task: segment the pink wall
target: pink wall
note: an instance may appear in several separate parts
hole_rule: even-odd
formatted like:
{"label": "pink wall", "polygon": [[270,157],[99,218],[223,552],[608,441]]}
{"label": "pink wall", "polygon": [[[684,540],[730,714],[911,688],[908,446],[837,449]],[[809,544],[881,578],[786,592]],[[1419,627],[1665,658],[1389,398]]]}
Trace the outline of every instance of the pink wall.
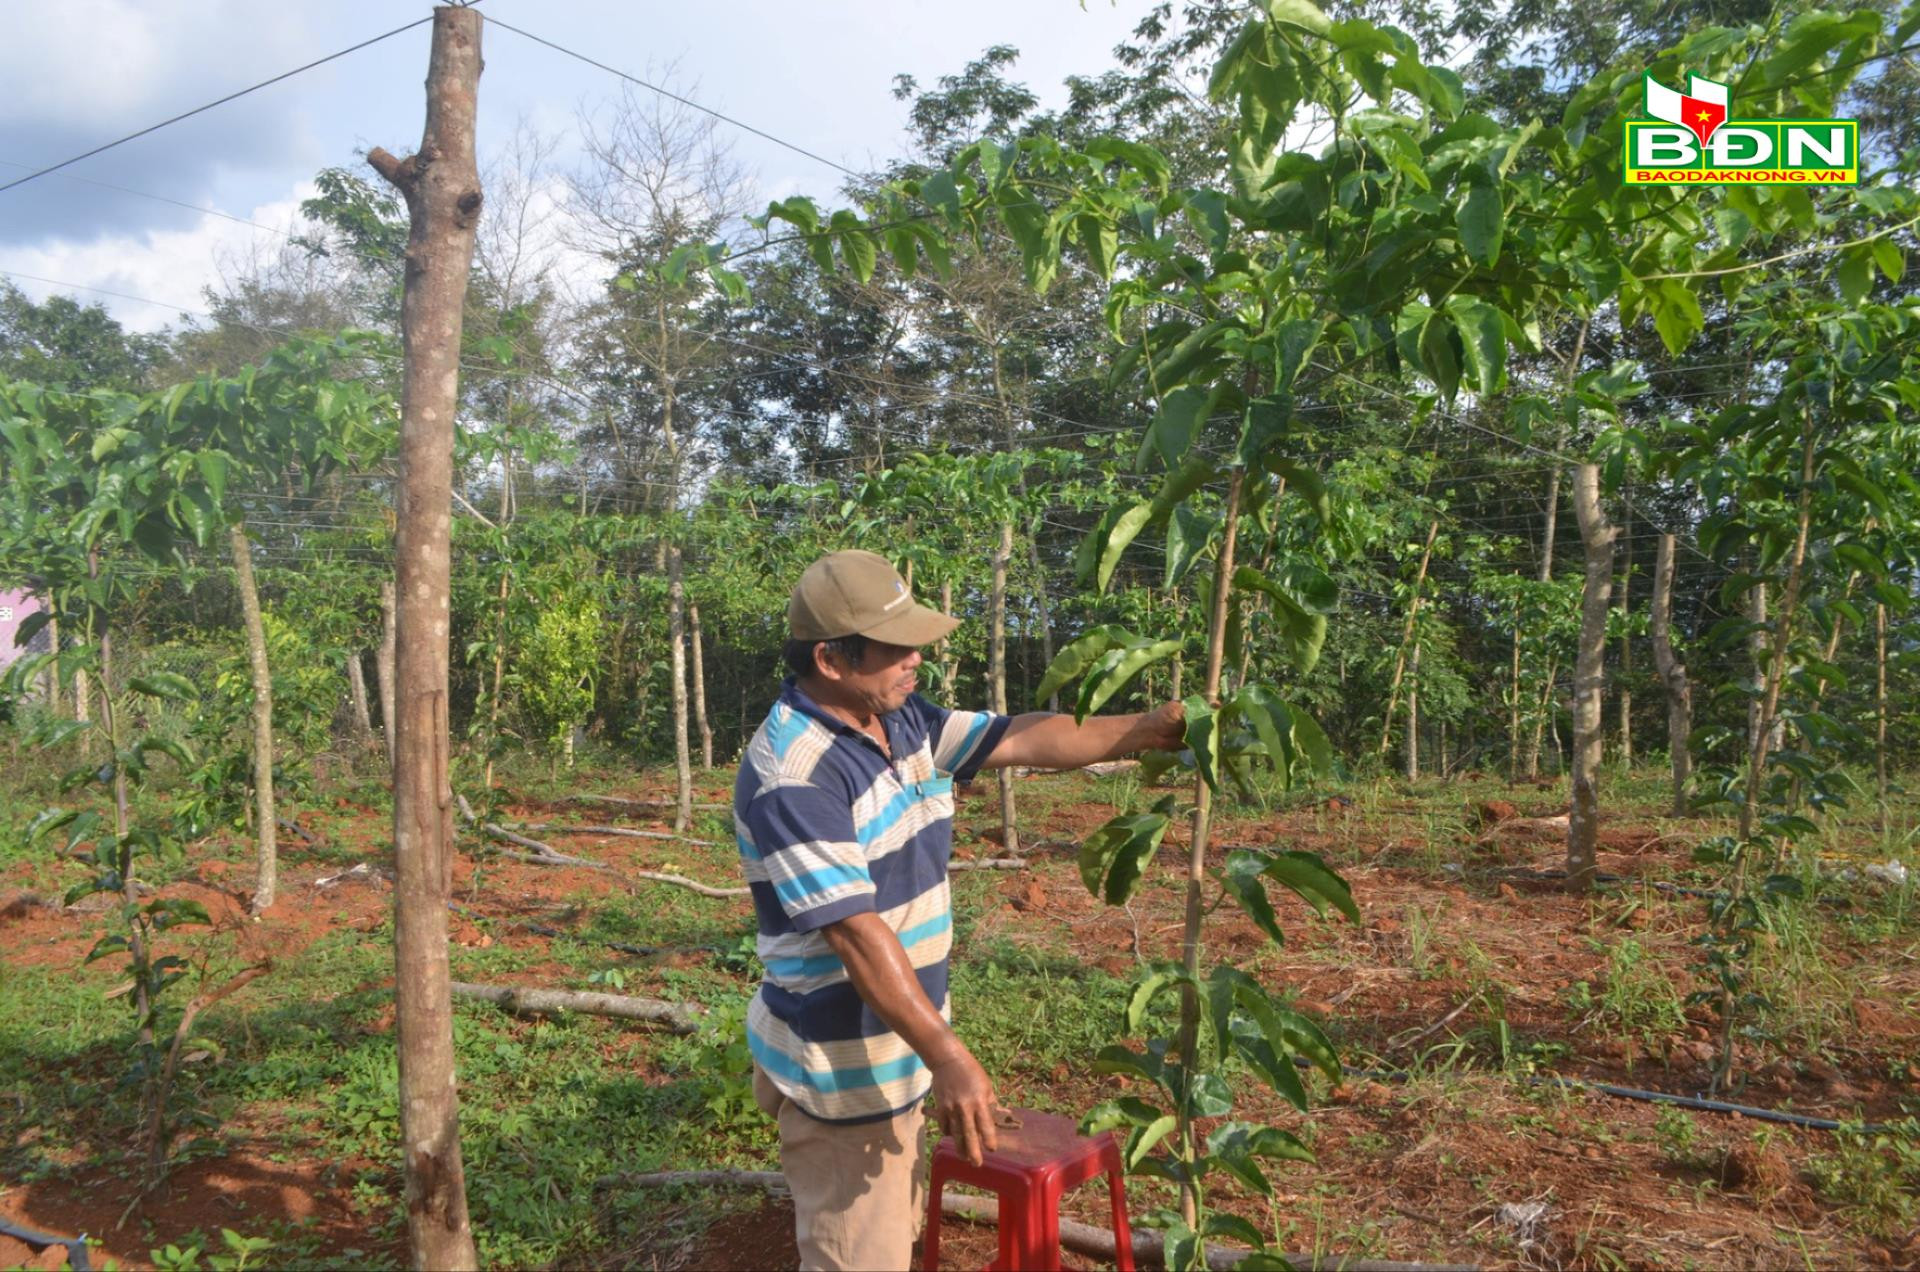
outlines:
{"label": "pink wall", "polygon": [[[0,668],[9,665],[28,650],[15,646],[15,634],[20,624],[30,616],[40,611],[41,605],[37,598],[25,591],[0,591]],[[44,631],[32,642],[44,648],[46,637]]]}

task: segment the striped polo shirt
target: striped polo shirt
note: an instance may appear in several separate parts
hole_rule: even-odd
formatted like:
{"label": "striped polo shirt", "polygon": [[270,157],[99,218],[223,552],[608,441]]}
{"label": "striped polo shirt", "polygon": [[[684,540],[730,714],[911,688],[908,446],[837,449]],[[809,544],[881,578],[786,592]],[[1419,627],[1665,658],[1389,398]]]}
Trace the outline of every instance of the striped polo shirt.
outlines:
{"label": "striped polo shirt", "polygon": [[947,711],[916,695],[882,719],[892,760],[870,736],[828,714],[788,678],[777,701],[745,750],[735,788],[734,819],[742,865],[758,914],[758,952],[767,974],[748,1011],[748,1040],[753,1056],[782,1092],[808,1114],[825,1121],[856,1122],[891,1117],[921,1102],[932,1082],[923,1062],[861,999],[820,929],[850,915],[876,911],[898,936],[928,998],[946,1016],[951,925],[948,877],[954,781],[971,779],[1005,733],[1009,717],[986,713]]}

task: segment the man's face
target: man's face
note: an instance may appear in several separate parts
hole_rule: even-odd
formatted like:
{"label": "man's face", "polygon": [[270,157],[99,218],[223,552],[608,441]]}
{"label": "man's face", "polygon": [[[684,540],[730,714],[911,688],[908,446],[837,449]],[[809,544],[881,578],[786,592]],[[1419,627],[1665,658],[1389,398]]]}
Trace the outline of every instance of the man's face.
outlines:
{"label": "man's face", "polygon": [[835,674],[830,680],[847,701],[843,704],[881,715],[899,709],[917,689],[917,669],[923,660],[919,648],[869,640],[862,663],[857,668],[829,653],[823,657]]}

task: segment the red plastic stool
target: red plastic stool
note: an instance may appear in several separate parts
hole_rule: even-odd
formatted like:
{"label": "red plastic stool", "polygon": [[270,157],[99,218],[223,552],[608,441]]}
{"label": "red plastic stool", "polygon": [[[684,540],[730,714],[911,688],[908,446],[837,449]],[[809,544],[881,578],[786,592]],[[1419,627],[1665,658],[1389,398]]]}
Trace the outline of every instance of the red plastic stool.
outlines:
{"label": "red plastic stool", "polygon": [[1132,1250],[1119,1146],[1110,1133],[1081,1137],[1072,1118],[1022,1109],[1010,1110],[1020,1125],[998,1127],[998,1149],[984,1154],[982,1165],[975,1167],[960,1154],[951,1136],[940,1140],[932,1161],[924,1262],[927,1272],[938,1269],[942,1190],[949,1180],[992,1190],[999,1199],[999,1255],[989,1271],[1060,1270],[1059,1207],[1065,1191],[1104,1174],[1108,1176],[1117,1267],[1122,1272],[1133,1272]]}

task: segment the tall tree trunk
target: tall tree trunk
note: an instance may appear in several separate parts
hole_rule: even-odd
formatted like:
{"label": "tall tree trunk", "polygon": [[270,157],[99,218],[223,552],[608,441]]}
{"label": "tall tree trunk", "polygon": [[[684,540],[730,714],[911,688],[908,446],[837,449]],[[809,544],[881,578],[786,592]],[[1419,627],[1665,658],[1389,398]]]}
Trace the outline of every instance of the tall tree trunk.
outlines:
{"label": "tall tree trunk", "polygon": [[1631,771],[1634,758],[1632,727],[1632,640],[1630,632],[1631,554],[1630,539],[1624,529],[1626,519],[1623,515],[1622,541],[1629,545],[1624,549],[1625,559],[1619,581],[1619,608],[1621,624],[1620,657],[1620,670],[1617,694],[1619,742],[1619,759],[1624,770]]}
{"label": "tall tree trunk", "polygon": [[[943,689],[946,704],[950,709],[956,706],[957,661],[953,644],[949,638],[943,636],[936,646],[936,658],[941,668]],[[943,581],[940,586],[941,611],[945,615],[952,617],[952,586],[950,581]]]}
{"label": "tall tree trunk", "polygon": [[1876,639],[1875,743],[1876,793],[1876,831],[1884,836],[1888,828],[1888,798],[1887,745],[1888,722],[1887,657],[1887,617],[1885,600],[1876,604],[1875,623]]}
{"label": "tall tree trunk", "polygon": [[689,627],[689,644],[691,656],[691,679],[695,725],[701,739],[702,769],[711,769],[713,765],[713,733],[708,720],[700,617],[697,604],[689,604],[687,608]]}
{"label": "tall tree trunk", "polygon": [[1557,464],[1550,469],[1545,507],[1543,532],[1537,577],[1540,582],[1548,582],[1552,580],[1554,550],[1557,531],[1557,514],[1560,501],[1561,471]]}
{"label": "tall tree trunk", "polygon": [[[60,626],[57,614],[50,614],[47,630],[49,637],[49,650],[53,656],[53,661],[48,664],[45,692],[47,707],[51,716],[58,718],[61,713],[61,696],[58,658],[61,648]],[[48,610],[53,610],[52,601],[50,596],[47,601]]]}
{"label": "tall tree trunk", "polygon": [[[1182,1062],[1191,1073],[1197,1068],[1201,1004],[1198,991],[1202,923],[1211,814],[1212,790],[1204,776],[1196,773],[1183,927],[1183,966],[1188,982],[1182,989],[1178,1050]],[[1220,546],[1214,575],[1203,696],[1209,703],[1217,700],[1220,690],[1244,473],[1241,468],[1231,470]],[[1181,1213],[1190,1227],[1198,1222],[1199,1193],[1192,1182],[1181,1181]],[[1194,1159],[1194,1126],[1188,1110],[1184,1105],[1177,1112],[1184,1159]]]}
{"label": "tall tree trunk", "polygon": [[1420,775],[1419,744],[1419,713],[1418,702],[1421,647],[1417,639],[1412,647],[1410,658],[1411,675],[1407,693],[1407,720],[1404,744],[1405,777],[1408,782],[1417,781]]}
{"label": "tall tree trunk", "polygon": [[1663,684],[1668,706],[1668,736],[1673,782],[1672,816],[1684,816],[1688,810],[1687,790],[1691,772],[1691,758],[1688,740],[1692,731],[1691,688],[1686,668],[1674,651],[1671,640],[1672,591],[1676,566],[1676,535],[1662,534],[1658,542],[1650,617],[1650,641],[1656,668]]}
{"label": "tall tree trunk", "polygon": [[[98,643],[100,680],[100,724],[106,735],[110,760],[116,760],[123,746],[113,694],[115,682],[112,628],[102,612]],[[130,827],[128,786],[124,766],[113,763],[112,790],[115,836],[125,846]],[[139,1020],[138,1038],[143,1047],[150,1048],[154,1042],[151,999],[144,979],[136,976],[134,990],[136,1009]],[[122,847],[122,897],[130,915],[141,903],[129,848]],[[146,966],[149,953],[139,924],[128,923],[128,949],[135,966]],[[88,555],[89,579],[99,580],[98,551],[90,548]],[[90,609],[87,627],[91,630],[96,620]]]}
{"label": "tall tree trunk", "polygon": [[1603,711],[1606,625],[1613,579],[1616,530],[1607,520],[1600,501],[1600,466],[1581,463],[1574,473],[1573,500],[1585,555],[1585,573],[1578,649],[1573,690],[1572,796],[1566,866],[1568,891],[1579,893],[1590,891],[1594,881],[1599,813],[1597,788],[1604,747]]}
{"label": "tall tree trunk", "polygon": [[[1557,674],[1557,658],[1550,655],[1546,665],[1544,681],[1536,708],[1527,750],[1525,767],[1527,780],[1537,780],[1540,773],[1540,764],[1547,722],[1554,709],[1553,690]],[[1559,745],[1555,732],[1555,745]]]}
{"label": "tall tree trunk", "polygon": [[488,699],[487,753],[483,777],[484,788],[490,792],[494,787],[494,753],[498,746],[508,621],[511,571],[508,562],[503,558],[501,565],[502,574],[498,586],[493,664]]}
{"label": "tall tree trunk", "polygon": [[1767,628],[1769,621],[1769,609],[1766,583],[1760,581],[1751,587],[1746,598],[1749,623],[1748,649],[1751,666],[1748,685],[1747,730],[1750,756],[1766,748],[1765,740],[1761,736],[1767,653]]}
{"label": "tall tree trunk", "polygon": [[[990,600],[990,699],[992,710],[1001,714],[1009,714],[1006,678],[1006,633],[1007,577],[1013,546],[1013,527],[1011,522],[1002,522],[999,544],[992,558],[992,582]],[[1009,767],[997,770],[1004,849],[1008,855],[1018,855],[1019,849],[1013,775]]]}
{"label": "tall tree trunk", "polygon": [[476,92],[481,66],[481,14],[473,8],[439,7],[434,12],[425,126],[419,152],[403,161],[376,147],[367,161],[403,194],[410,214],[402,318],[404,365],[396,551],[394,694],[387,708],[394,763],[396,1010],[400,1116],[410,1261],[416,1268],[463,1269],[478,1266],[464,1188],[450,1000],[447,925],[454,827],[449,768],[449,605],[452,462],[463,308],[482,196],[474,155]]}
{"label": "tall tree trunk", "polygon": [[345,660],[354,728],[356,732],[355,743],[360,752],[371,751],[375,744],[374,733],[371,719],[369,697],[359,650],[350,650]]}
{"label": "tall tree trunk", "polygon": [[272,684],[263,620],[252,564],[250,544],[241,523],[230,526],[230,545],[241,606],[253,687],[252,722],[252,767],[255,796],[257,863],[255,889],[250,909],[256,916],[274,903],[277,886],[277,826],[273,780],[274,740],[272,714]]}
{"label": "tall tree trunk", "polygon": [[1423,598],[1423,589],[1439,524],[1436,518],[1430,525],[1418,565],[1401,641],[1396,655],[1389,688],[1389,696],[1383,719],[1379,753],[1383,757],[1389,753],[1394,716],[1409,649],[1418,649],[1413,637]]}
{"label": "tall tree trunk", "polygon": [[394,764],[397,726],[396,717],[396,682],[397,606],[394,581],[384,577],[379,584],[382,625],[381,640],[376,657],[376,672],[380,697],[382,742],[390,767]]}
{"label": "tall tree trunk", "polygon": [[1761,634],[1767,639],[1768,653],[1745,795],[1740,808],[1739,833],[1743,841],[1751,837],[1755,812],[1761,798],[1766,765],[1772,751],[1780,745],[1781,722],[1778,709],[1792,627],[1795,620],[1810,529],[1815,447],[1810,408],[1803,405],[1802,469],[1795,541],[1790,556],[1778,614],[1769,631]]}
{"label": "tall tree trunk", "polygon": [[676,771],[676,800],[675,831],[685,832],[690,825],[692,814],[692,780],[691,773],[685,627],[686,610],[681,549],[676,543],[667,547],[669,583],[669,623],[671,694]]}
{"label": "tall tree trunk", "polygon": [[1520,767],[1522,724],[1521,645],[1517,613],[1511,645],[1511,658],[1509,730],[1509,783],[1517,784],[1520,778]]}

